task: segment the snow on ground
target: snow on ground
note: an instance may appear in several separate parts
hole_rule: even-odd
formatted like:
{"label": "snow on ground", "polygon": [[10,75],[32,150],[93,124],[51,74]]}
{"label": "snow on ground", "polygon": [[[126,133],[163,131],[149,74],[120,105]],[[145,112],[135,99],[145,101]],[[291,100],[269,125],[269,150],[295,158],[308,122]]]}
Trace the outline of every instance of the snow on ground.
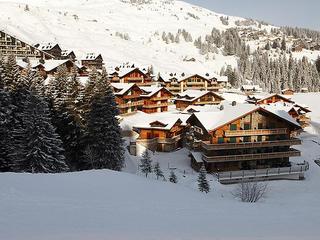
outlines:
{"label": "snow on ground", "polygon": [[[235,185],[220,185],[213,176],[208,175],[212,190],[208,195],[198,192],[196,182],[197,175],[190,167],[187,149],[183,149],[170,153],[155,153],[152,160],[159,161],[167,179],[172,168],[178,176],[179,184],[157,181],[153,175],[147,179],[141,174],[120,173],[106,170],[102,171],[89,171],[77,173],[39,175],[4,173],[0,174],[0,239],[12,240],[29,239],[36,240],[115,239],[126,240],[187,239],[268,240],[314,240],[319,239],[320,209],[319,198],[320,167],[312,161],[320,156],[320,138],[318,134],[320,129],[320,111],[316,106],[320,98],[320,94],[294,94],[293,99],[302,104],[309,105],[312,110],[313,124],[301,136],[304,144],[298,148],[302,150],[302,156],[293,161],[309,160],[310,168],[304,181],[277,181],[269,182],[269,192],[264,200],[255,204],[242,203],[232,197],[231,192]],[[136,173],[139,158],[127,155],[126,172]]]}

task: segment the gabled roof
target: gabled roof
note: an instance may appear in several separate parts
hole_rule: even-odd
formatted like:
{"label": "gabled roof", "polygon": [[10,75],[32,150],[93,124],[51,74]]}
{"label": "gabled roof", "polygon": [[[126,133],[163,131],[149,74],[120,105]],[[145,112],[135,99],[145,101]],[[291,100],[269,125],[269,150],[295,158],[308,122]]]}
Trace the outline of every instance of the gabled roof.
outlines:
{"label": "gabled roof", "polygon": [[218,98],[222,99],[220,100],[224,100],[224,98],[223,97],[219,95],[214,92],[210,91],[194,90],[187,90],[182,93],[179,93],[175,100],[185,101],[192,102],[208,94],[211,94]]}
{"label": "gabled roof", "polygon": [[182,121],[178,116],[164,119],[162,119],[150,122],[148,121],[143,124],[138,124],[134,126],[133,127],[133,128],[148,129],[152,129],[165,130],[170,131],[176,123],[182,123]]}
{"label": "gabled roof", "polygon": [[[31,68],[35,68],[39,66],[45,67],[44,66],[44,65],[37,60],[29,59],[30,66]],[[18,59],[17,61],[17,65],[22,68],[25,69],[28,67],[28,63],[22,60],[23,59]]]}
{"label": "gabled roof", "polygon": [[182,82],[187,80],[188,79],[192,77],[197,77],[201,78],[206,81],[210,82],[210,79],[206,77],[204,77],[198,74],[186,74],[183,78],[179,79],[178,82]]}
{"label": "gabled roof", "polygon": [[289,115],[287,111],[281,110],[282,109],[273,108],[267,105],[263,107],[264,106],[256,106],[248,104],[238,104],[235,106],[226,105],[223,110],[216,109],[216,111],[208,112],[201,112],[193,113],[191,117],[195,116],[200,122],[207,131],[213,131],[225,125],[233,122],[240,118],[241,118],[251,113],[259,110],[264,111],[273,115],[283,120],[296,127],[301,128],[299,123]]}
{"label": "gabled roof", "polygon": [[151,97],[158,93],[159,91],[164,90],[172,95],[173,95],[169,90],[163,87],[153,86],[150,86],[146,87],[141,87],[139,88],[143,90],[143,95],[142,93],[141,97]]}
{"label": "gabled roof", "polygon": [[115,92],[114,95],[122,96],[123,95],[129,91],[133,86],[137,86],[138,87],[136,84],[132,83],[111,83],[111,86],[115,89],[119,91],[117,92]]}
{"label": "gabled roof", "polygon": [[103,58],[102,57],[101,54],[91,53],[87,53],[81,57],[81,60],[95,60],[99,57]]}
{"label": "gabled roof", "polygon": [[272,94],[270,95],[269,95],[265,97],[258,100],[257,101],[258,104],[264,101],[273,97],[278,97],[288,102],[293,103],[295,102],[293,101],[289,98],[279,94]]}
{"label": "gabled roof", "polygon": [[68,62],[72,63],[73,64],[74,64],[71,60],[67,59],[63,60],[46,60],[44,64],[43,65],[45,69],[45,71],[49,72],[50,71],[51,71],[60,66]]}
{"label": "gabled roof", "polygon": [[47,42],[49,43],[41,43],[34,45],[40,50],[45,51],[52,50],[53,48],[57,46],[61,49],[59,45],[59,44],[51,42]]}
{"label": "gabled roof", "polygon": [[121,78],[122,78],[131,73],[135,71],[137,71],[141,73],[144,77],[147,77],[146,73],[138,68],[137,67],[135,68],[126,68],[128,69],[124,68],[123,70],[123,68],[118,71],[117,71],[120,79]]}
{"label": "gabled roof", "polygon": [[61,55],[62,57],[66,57],[71,54],[73,53],[75,55],[73,51],[71,50],[62,50]]}

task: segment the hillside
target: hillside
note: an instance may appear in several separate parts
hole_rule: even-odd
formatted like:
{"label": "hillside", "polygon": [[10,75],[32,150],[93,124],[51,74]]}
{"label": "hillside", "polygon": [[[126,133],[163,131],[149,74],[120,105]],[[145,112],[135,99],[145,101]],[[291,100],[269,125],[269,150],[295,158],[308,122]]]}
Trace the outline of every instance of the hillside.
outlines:
{"label": "hillside", "polygon": [[[0,28],[33,43],[51,41],[60,43],[63,48],[74,49],[79,56],[86,52],[101,52],[107,65],[111,65],[126,62],[133,62],[140,65],[154,65],[156,71],[192,71],[201,73],[207,71],[214,71],[218,73],[223,66],[229,65],[236,66],[236,58],[232,56],[223,56],[219,49],[216,53],[212,53],[202,56],[192,42],[201,36],[203,38],[212,31],[213,27],[221,31],[231,28],[243,23],[243,27],[269,31],[272,26],[261,25],[259,29],[259,23],[255,21],[247,21],[242,18],[223,15],[180,1],[167,0],[153,1],[139,1],[144,3],[132,3],[128,0],[93,0],[67,1],[59,0],[52,2],[45,0],[36,1],[16,0],[0,2],[1,13],[0,20]],[[188,42],[180,35],[179,42],[167,43],[162,39],[163,32],[176,35],[179,29],[190,33],[192,40]],[[185,62],[193,58],[195,62]],[[26,3],[29,7],[26,12]]]}

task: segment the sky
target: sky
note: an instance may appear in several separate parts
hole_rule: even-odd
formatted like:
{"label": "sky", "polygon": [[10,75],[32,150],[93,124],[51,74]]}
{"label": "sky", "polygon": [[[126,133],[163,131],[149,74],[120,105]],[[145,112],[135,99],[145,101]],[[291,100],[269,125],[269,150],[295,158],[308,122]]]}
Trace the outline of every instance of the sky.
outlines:
{"label": "sky", "polygon": [[184,1],[207,8],[216,12],[230,15],[263,20],[271,24],[279,26],[293,26],[304,27],[317,30],[320,30],[320,0],[276,0],[267,1],[265,0],[184,0]]}

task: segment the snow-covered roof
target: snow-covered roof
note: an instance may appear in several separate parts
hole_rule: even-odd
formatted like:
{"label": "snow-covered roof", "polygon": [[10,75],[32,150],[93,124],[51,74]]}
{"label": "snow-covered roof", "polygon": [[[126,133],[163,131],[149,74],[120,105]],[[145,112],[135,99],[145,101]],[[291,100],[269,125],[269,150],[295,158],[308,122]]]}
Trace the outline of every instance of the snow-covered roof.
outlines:
{"label": "snow-covered roof", "polygon": [[122,95],[124,94],[129,90],[136,84],[133,83],[111,83],[111,86],[119,91],[114,93],[116,95]]}
{"label": "snow-covered roof", "polygon": [[288,111],[278,107],[278,106],[267,105],[257,106],[249,104],[237,104],[233,107],[230,103],[223,106],[223,110],[221,110],[217,107],[216,109],[213,108],[211,112],[199,112],[193,113],[201,123],[206,130],[209,131],[214,130],[232,121],[249,113],[257,110],[262,108],[267,111],[293,124],[300,127],[299,123],[293,118],[288,114]]}
{"label": "snow-covered roof", "polygon": [[142,97],[150,97],[154,95],[163,89],[165,89],[164,87],[152,86],[148,86],[146,87],[140,87],[140,89],[141,89],[145,92],[142,95]]}
{"label": "snow-covered roof", "polygon": [[241,89],[253,91],[259,91],[263,89],[258,85],[243,85],[242,84]]}
{"label": "snow-covered roof", "polygon": [[51,71],[60,66],[70,61],[71,60],[65,59],[67,60],[46,60],[44,64],[43,65],[45,69],[45,71]]}
{"label": "snow-covered roof", "polygon": [[50,42],[46,42],[48,43],[43,43],[37,44],[37,48],[43,51],[49,50],[53,49],[56,45],[60,46],[56,43]]}
{"label": "snow-covered roof", "polygon": [[61,56],[66,57],[70,54],[74,52],[71,50],[62,50],[61,55]]}
{"label": "snow-covered roof", "polygon": [[[37,60],[29,59],[30,64],[31,68],[34,68],[39,66],[43,66],[43,64],[38,61],[40,60]],[[17,65],[22,68],[24,69],[28,67],[28,63],[22,60],[23,59],[18,59],[17,61]]]}
{"label": "snow-covered roof", "polygon": [[88,53],[84,54],[81,58],[81,60],[96,60],[100,55],[101,57],[101,54],[93,53]]}
{"label": "snow-covered roof", "polygon": [[209,93],[211,93],[220,98],[223,99],[223,97],[215,93],[210,91],[198,90],[194,90],[190,89],[178,94],[176,98],[174,99],[179,100],[180,100],[192,102],[199,98],[200,98],[205,95]]}

